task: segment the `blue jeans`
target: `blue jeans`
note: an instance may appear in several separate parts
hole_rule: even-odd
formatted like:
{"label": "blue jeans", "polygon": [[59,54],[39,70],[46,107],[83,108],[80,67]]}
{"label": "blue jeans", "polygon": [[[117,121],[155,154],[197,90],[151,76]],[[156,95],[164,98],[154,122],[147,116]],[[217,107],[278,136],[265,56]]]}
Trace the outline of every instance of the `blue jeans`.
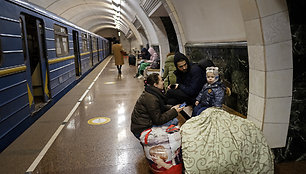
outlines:
{"label": "blue jeans", "polygon": [[178,120],[179,119],[175,118],[171,120],[166,123],[165,123],[162,125],[154,125],[151,127],[165,126],[175,125],[176,127],[178,124]]}
{"label": "blue jeans", "polygon": [[199,104],[193,108],[192,117],[196,116],[200,114],[202,114],[200,113],[209,107],[202,106]]}

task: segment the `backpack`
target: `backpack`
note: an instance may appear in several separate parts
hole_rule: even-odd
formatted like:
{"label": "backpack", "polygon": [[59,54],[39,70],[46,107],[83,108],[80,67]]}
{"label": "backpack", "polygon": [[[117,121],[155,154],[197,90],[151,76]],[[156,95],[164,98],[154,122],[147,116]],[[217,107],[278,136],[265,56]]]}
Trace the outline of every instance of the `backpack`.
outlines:
{"label": "backpack", "polygon": [[206,68],[209,67],[214,66],[215,67],[214,63],[210,60],[206,59],[203,59],[198,62],[198,66],[205,72],[206,72]]}

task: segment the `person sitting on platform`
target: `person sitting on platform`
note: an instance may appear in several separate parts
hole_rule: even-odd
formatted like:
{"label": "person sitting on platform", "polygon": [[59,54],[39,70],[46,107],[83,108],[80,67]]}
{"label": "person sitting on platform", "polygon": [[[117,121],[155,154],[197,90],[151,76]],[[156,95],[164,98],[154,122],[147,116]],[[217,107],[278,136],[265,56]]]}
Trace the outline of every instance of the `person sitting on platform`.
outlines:
{"label": "person sitting on platform", "polygon": [[221,108],[224,101],[224,96],[226,88],[222,83],[219,77],[218,67],[207,67],[206,69],[206,73],[207,83],[205,84],[200,92],[196,98],[195,106],[193,110],[192,115],[193,116],[199,115],[201,112],[209,107],[216,107]]}
{"label": "person sitting on platform", "polygon": [[151,46],[148,50],[149,56],[150,54],[150,59],[148,60],[146,59],[141,61],[141,62],[138,68],[138,72],[135,77],[136,77],[140,78],[144,76],[144,70],[149,66],[151,66],[155,63],[153,62],[158,62],[159,64],[159,59],[157,53],[155,51]]}
{"label": "person sitting on platform", "polygon": [[176,68],[177,69],[173,72],[176,76],[177,80],[176,79],[176,84],[171,86],[171,85],[168,86],[168,90],[166,94],[167,99],[167,103],[171,105],[174,105],[185,102],[189,105],[193,105],[196,97],[202,88],[206,81],[205,74],[204,72],[198,65],[189,63],[189,61],[187,57],[183,54],[179,52],[175,54],[174,59],[174,64]]}
{"label": "person sitting on platform", "polygon": [[177,125],[179,121],[175,118],[179,115],[177,114],[185,108],[183,107],[179,108],[179,105],[172,106],[170,105],[166,105],[165,97],[162,91],[164,86],[163,81],[161,77],[158,73],[151,73],[147,78],[145,86],[145,89],[141,95],[138,99],[134,107],[131,118],[131,131],[135,136],[138,140],[140,136],[143,131],[154,126],[161,125],[165,125],[163,124],[170,125],[172,124]]}
{"label": "person sitting on platform", "polygon": [[135,76],[133,77],[136,78],[143,74],[143,69],[141,72],[140,68],[141,70],[141,65],[140,67],[141,64],[147,62],[145,61],[150,60],[151,55],[146,48],[142,48],[141,51],[140,58],[142,59],[139,65],[138,66],[137,72]]}

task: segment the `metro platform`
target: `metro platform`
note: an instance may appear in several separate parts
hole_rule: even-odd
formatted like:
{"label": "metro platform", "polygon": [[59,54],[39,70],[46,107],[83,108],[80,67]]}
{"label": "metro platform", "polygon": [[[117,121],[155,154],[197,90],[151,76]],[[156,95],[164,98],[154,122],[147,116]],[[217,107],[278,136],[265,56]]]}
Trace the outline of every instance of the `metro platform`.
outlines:
{"label": "metro platform", "polygon": [[[130,131],[130,116],[137,99],[143,90],[143,79],[133,78],[136,71],[136,66],[129,66],[127,62],[122,67],[123,73],[119,76],[112,56],[109,56],[54,105],[0,154],[0,174],[42,173],[62,174],[75,173],[141,173],[145,174],[149,172],[141,146],[139,142]],[[90,120],[99,117],[107,117],[98,119],[98,121]],[[110,122],[104,124],[100,121],[106,120]]]}
{"label": "metro platform", "polygon": [[[130,117],[135,103],[143,90],[143,79],[132,78],[135,74],[136,70],[136,66],[129,66],[126,59],[122,69],[122,75],[118,74],[111,55],[109,56],[63,97],[0,154],[0,174],[7,174],[39,173],[58,174],[149,174],[150,171],[143,152],[142,147],[139,142],[130,131]],[[306,165],[306,162],[293,162],[275,165],[275,173],[303,173]]]}

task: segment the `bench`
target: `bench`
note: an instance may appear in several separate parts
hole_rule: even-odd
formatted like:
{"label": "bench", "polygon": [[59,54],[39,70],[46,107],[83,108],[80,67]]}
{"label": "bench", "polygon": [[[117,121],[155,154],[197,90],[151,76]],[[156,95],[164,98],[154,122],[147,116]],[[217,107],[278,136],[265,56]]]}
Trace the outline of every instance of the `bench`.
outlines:
{"label": "bench", "polygon": [[[179,119],[179,123],[181,123],[178,125],[182,125],[187,120],[191,118],[192,113],[193,109],[192,106],[189,105],[187,106],[182,110],[185,112],[180,112],[178,117],[177,118]],[[247,117],[240,113],[227,106],[223,104],[222,107],[223,110],[229,113],[243,118],[246,119]]]}
{"label": "bench", "polygon": [[160,69],[152,69],[148,67],[144,70],[144,76],[145,78],[149,75],[153,73],[157,73],[160,74]]}

